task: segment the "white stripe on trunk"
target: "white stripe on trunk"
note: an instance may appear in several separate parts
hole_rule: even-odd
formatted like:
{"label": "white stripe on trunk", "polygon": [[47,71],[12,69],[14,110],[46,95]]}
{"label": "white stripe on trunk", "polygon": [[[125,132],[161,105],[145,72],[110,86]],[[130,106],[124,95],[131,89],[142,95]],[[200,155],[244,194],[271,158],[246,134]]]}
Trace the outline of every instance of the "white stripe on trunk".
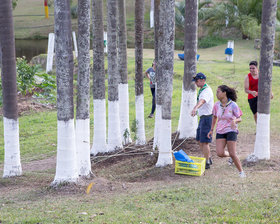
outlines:
{"label": "white stripe on trunk", "polygon": [[20,155],[19,134],[19,124],[18,120],[10,119],[4,117],[4,147],[5,151],[4,162],[4,168],[3,177],[5,178],[7,177],[18,176],[22,174],[22,169],[20,159]]}
{"label": "white stripe on trunk", "polygon": [[156,104],[156,111],[155,120],[154,133],[153,150],[156,150],[154,149],[159,148],[159,143],[160,143],[159,139],[159,135],[161,128],[162,114],[162,110],[161,105]]}
{"label": "white stripe on trunk", "polygon": [[259,159],[270,159],[270,114],[267,114],[257,113],[257,124],[256,137],[254,149],[254,155]]}
{"label": "white stripe on trunk", "polygon": [[158,160],[156,164],[156,167],[162,167],[173,163],[172,155],[171,140],[171,120],[167,120],[163,119],[161,121],[161,128],[159,136],[160,143]]}
{"label": "white stripe on trunk", "polygon": [[108,101],[108,152],[114,151],[119,148],[122,148],[122,142],[120,132],[120,128],[119,109],[119,102],[117,101]]}
{"label": "white stripe on trunk", "polygon": [[88,176],[91,172],[90,151],[90,120],[88,119],[77,119],[76,122],[76,137],[77,165],[78,175],[84,176]]}
{"label": "white stripe on trunk", "polygon": [[142,94],[143,95],[136,96],[135,99],[136,118],[136,145],[142,145],[146,144],[145,131],[144,113],[144,95]]}
{"label": "white stripe on trunk", "polygon": [[91,151],[92,156],[93,155],[95,155],[99,153],[103,153],[107,152],[106,135],[106,103],[105,99],[99,100],[100,99],[95,99],[94,101],[93,99],[94,109],[94,128],[93,143]]}
{"label": "white stripe on trunk", "polygon": [[181,106],[180,113],[180,117],[178,126],[179,138],[179,139],[192,138],[196,137],[196,131],[198,123],[197,118],[197,116],[191,116],[191,112],[194,107],[196,104],[197,99],[196,98],[196,91],[188,90],[190,91],[185,91],[183,87],[182,88]]}
{"label": "white stripe on trunk", "polygon": [[56,173],[55,178],[52,184],[55,185],[65,182],[77,182],[78,178],[77,166],[76,159],[76,153],[75,134],[74,121],[72,118],[71,120],[65,121],[57,121],[57,156]]}
{"label": "white stripe on trunk", "polygon": [[129,101],[128,88],[128,84],[124,84],[120,83],[118,86],[119,98],[119,103],[120,121],[120,128],[122,140],[122,142],[124,145],[130,143],[131,141],[131,136],[129,125]]}

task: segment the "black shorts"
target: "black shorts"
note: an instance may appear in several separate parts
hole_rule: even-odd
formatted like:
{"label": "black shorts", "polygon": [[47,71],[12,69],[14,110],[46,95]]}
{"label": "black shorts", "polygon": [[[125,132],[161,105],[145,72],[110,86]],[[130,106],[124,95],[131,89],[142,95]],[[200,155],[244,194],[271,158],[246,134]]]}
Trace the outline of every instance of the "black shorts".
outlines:
{"label": "black shorts", "polygon": [[236,141],[237,139],[237,132],[230,132],[223,134],[218,134],[217,132],[216,137],[216,139],[226,139],[228,141]]}
{"label": "black shorts", "polygon": [[212,137],[208,138],[207,136],[209,132],[211,129],[212,119],[212,115],[207,115],[205,116],[201,116],[200,119],[199,124],[197,130],[196,136],[196,140],[200,142],[201,143],[211,143],[212,139]]}
{"label": "black shorts", "polygon": [[254,97],[256,98],[248,99],[248,100],[250,107],[250,108],[254,115],[255,114],[257,113],[257,109],[258,97]]}

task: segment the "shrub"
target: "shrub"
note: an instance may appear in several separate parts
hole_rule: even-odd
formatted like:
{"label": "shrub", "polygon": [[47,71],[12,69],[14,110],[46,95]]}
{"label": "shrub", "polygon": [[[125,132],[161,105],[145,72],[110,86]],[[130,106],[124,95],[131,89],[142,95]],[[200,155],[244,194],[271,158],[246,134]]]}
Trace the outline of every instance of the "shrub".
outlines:
{"label": "shrub", "polygon": [[207,36],[205,37],[204,37],[198,40],[198,48],[207,48],[216,46],[221,45],[227,43],[227,40],[223,38],[215,36]]}

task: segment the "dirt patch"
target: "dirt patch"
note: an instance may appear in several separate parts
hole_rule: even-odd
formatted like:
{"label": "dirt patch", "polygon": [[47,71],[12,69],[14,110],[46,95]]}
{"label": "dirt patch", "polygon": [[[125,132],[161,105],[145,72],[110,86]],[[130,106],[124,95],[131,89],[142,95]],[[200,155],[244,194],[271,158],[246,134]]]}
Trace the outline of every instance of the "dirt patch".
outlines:
{"label": "dirt patch", "polygon": [[[174,164],[160,168],[155,166],[158,156],[157,150],[153,151],[153,140],[150,140],[145,146],[137,146],[133,144],[127,145],[121,150],[110,153],[95,156],[91,158],[93,175],[87,178],[81,178],[77,184],[71,184],[61,185],[55,188],[51,188],[50,185],[54,179],[56,158],[55,156],[43,160],[35,161],[23,164],[24,176],[13,178],[0,181],[0,190],[3,194],[8,193],[12,193],[26,192],[30,191],[34,192],[34,198],[39,195],[62,195],[85,194],[88,187],[92,184],[88,194],[97,194],[119,193],[137,189],[159,185],[160,183],[165,184],[183,181],[187,179],[198,180],[190,176],[182,175],[178,175],[174,173]],[[252,166],[248,166],[244,167],[246,174],[260,172],[274,172],[280,170],[280,163],[278,162],[280,158],[279,151],[277,147],[277,140],[273,140],[271,144],[271,159],[266,161],[260,161]],[[217,175],[228,175],[230,171],[237,175],[237,171],[233,165],[231,169],[227,168],[227,163],[226,159],[220,158],[216,155],[215,146],[215,141],[210,145],[213,163],[210,170],[205,171],[204,175],[208,178],[217,178]],[[183,149],[188,155],[201,157],[203,156],[195,139],[180,140],[175,132],[172,136],[172,148],[176,150]],[[248,136],[244,135],[239,137],[237,145],[237,152],[240,159],[244,161],[248,155],[253,152],[254,141],[255,135]]]}
{"label": "dirt patch", "polygon": [[[55,109],[55,105],[47,103],[43,103],[43,101],[39,99],[32,97],[33,96],[29,94],[25,96],[20,95],[19,94],[17,98],[18,100],[18,115],[20,116],[28,114],[35,112],[39,112],[48,110],[52,110]],[[0,116],[3,116],[3,109],[1,106],[0,111]]]}

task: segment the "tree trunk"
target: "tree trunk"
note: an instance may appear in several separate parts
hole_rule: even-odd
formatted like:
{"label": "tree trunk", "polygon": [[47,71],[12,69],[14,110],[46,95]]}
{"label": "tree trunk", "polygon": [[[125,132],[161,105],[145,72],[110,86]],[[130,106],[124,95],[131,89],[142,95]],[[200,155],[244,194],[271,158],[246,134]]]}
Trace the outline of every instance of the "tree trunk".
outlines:
{"label": "tree trunk", "polygon": [[90,46],[90,0],[79,0],[78,3],[78,61],[77,100],[76,123],[76,138],[77,160],[77,166],[78,174],[82,176],[87,176],[91,173],[90,150],[90,122],[89,115],[90,93],[90,52],[89,54]]}
{"label": "tree trunk", "polygon": [[260,67],[258,89],[258,107],[256,140],[255,141],[254,154],[260,159],[270,159],[270,104],[271,88],[272,70],[273,64],[274,46],[275,32],[276,18],[277,0],[267,0],[263,2],[262,14],[261,37]]}
{"label": "tree trunk", "polygon": [[145,132],[144,113],[144,106],[143,83],[143,42],[144,20],[144,0],[135,0],[135,95],[136,123],[136,144],[139,145],[144,145],[146,142]]}
{"label": "tree trunk", "polygon": [[171,133],[171,112],[172,98],[173,86],[174,48],[175,26],[175,0],[168,1],[160,1],[160,23],[163,23],[160,26],[159,38],[160,42],[159,49],[159,61],[158,66],[162,72],[159,75],[161,80],[159,88],[162,94],[162,114],[161,129],[159,137],[160,142],[159,145],[159,156],[157,161],[156,166],[165,166],[172,163]]}
{"label": "tree trunk", "polygon": [[57,127],[58,127],[57,134],[57,157],[56,174],[52,185],[56,185],[65,182],[77,182],[78,176],[76,161],[76,146],[75,139],[74,116],[73,93],[73,60],[71,30],[70,5],[68,0],[56,0],[54,10],[55,8],[55,46],[56,52],[55,56],[56,62],[57,90],[57,120],[58,118]]}
{"label": "tree trunk", "polygon": [[127,70],[127,48],[126,19],[125,6],[126,1],[124,0],[118,0],[118,19],[119,23],[118,28],[118,37],[119,39],[118,44],[119,42],[118,51],[118,71],[120,75],[120,81],[118,89],[119,91],[119,102],[120,108],[119,106],[120,112],[120,128],[122,139],[123,144],[126,144],[131,142],[129,123],[129,97],[128,93]]}
{"label": "tree trunk", "polygon": [[17,104],[17,95],[16,72],[15,43],[14,38],[14,29],[12,13],[12,0],[0,0],[0,43],[2,55],[2,85],[3,107],[4,135],[4,150],[5,154],[4,159],[4,168],[3,177],[7,177],[18,176],[22,174],[22,171],[20,159],[19,131],[18,113]]}
{"label": "tree trunk", "polygon": [[198,0],[185,0],[185,5],[189,7],[185,7],[185,30],[184,53],[184,72],[182,92],[181,102],[181,106],[179,122],[178,129],[179,135],[179,139],[194,137],[196,136],[197,121],[197,117],[192,117],[191,112],[193,108],[196,104],[196,89],[195,85],[192,81],[192,77],[196,74],[196,65],[197,43],[197,39],[198,17]]}
{"label": "tree trunk", "polygon": [[160,66],[158,66],[158,53],[159,37],[158,39],[159,33],[159,27],[160,23],[159,18],[159,13],[160,7],[159,9],[160,4],[160,0],[155,0],[154,3],[154,45],[155,53],[156,73],[156,113],[155,117],[154,134],[153,149],[155,149],[159,147],[159,133],[161,129],[160,127],[161,121],[161,104],[162,106],[161,98],[161,94],[159,88],[158,90],[158,86],[160,86],[160,77],[162,77],[162,75],[159,76],[158,74],[161,73],[159,69],[160,69]]}
{"label": "tree trunk", "polygon": [[117,0],[107,0],[107,11],[108,33],[108,151],[113,151],[118,148],[122,148],[122,141],[120,133],[120,125],[119,110],[118,87],[119,79],[117,67]]}
{"label": "tree trunk", "polygon": [[95,155],[99,153],[103,153],[107,152],[106,135],[106,111],[105,88],[105,81],[104,58],[104,37],[103,28],[104,30],[103,23],[103,1],[93,0],[92,8],[93,40],[93,93],[94,115],[94,132],[92,149],[91,150],[91,154]]}

